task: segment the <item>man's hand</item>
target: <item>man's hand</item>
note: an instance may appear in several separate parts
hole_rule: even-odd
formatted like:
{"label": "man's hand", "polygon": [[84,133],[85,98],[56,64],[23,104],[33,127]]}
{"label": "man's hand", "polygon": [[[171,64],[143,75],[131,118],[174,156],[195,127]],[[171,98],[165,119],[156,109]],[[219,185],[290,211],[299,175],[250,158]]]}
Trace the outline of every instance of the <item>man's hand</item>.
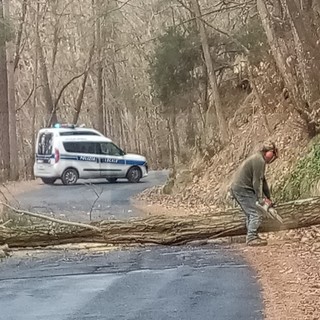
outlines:
{"label": "man's hand", "polygon": [[266,198],[264,199],[264,203],[268,205],[270,208],[273,204],[272,201],[270,199]]}

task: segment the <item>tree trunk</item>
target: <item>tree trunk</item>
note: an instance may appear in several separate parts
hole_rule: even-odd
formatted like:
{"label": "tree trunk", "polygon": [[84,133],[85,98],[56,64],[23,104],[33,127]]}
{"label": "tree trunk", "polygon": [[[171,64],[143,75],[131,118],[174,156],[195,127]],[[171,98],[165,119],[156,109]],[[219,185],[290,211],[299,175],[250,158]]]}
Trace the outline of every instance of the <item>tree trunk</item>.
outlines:
{"label": "tree trunk", "polygon": [[36,39],[38,50],[39,63],[39,67],[41,74],[42,78],[43,90],[44,94],[45,102],[47,109],[47,126],[50,126],[52,124],[57,122],[57,115],[53,100],[53,99],[50,87],[48,75],[48,71],[42,45],[41,42],[39,31],[36,35]]}
{"label": "tree trunk", "polygon": [[[284,22],[281,24],[274,22],[270,13],[264,0],[257,0],[257,7],[262,23],[264,29],[266,33],[268,41],[277,66],[290,94],[291,100],[294,107],[306,124],[306,125],[310,138],[316,134],[316,127],[310,115],[310,111],[308,103],[304,96],[304,92],[299,86],[298,74],[299,70],[297,70],[297,64],[294,58],[295,54],[294,42],[293,35],[290,24],[286,16],[277,17],[278,21],[280,19]],[[283,14],[280,1],[277,1],[278,4],[277,9],[277,14]]]}
{"label": "tree trunk", "polygon": [[[218,87],[217,80],[213,65],[209,47],[207,34],[206,32],[204,23],[201,17],[201,13],[199,4],[197,0],[192,0],[193,9],[196,16],[196,19],[200,33],[201,41],[206,65],[209,79],[213,95],[215,105],[215,109],[219,126],[222,144],[226,144],[228,140],[228,134],[226,121],[223,113],[223,109],[220,95]],[[213,112],[209,106],[207,113],[210,118],[210,114],[208,114]]]}
{"label": "tree trunk", "polygon": [[180,146],[178,133],[177,122],[177,116],[176,107],[174,106],[172,106],[172,112],[169,116],[170,126],[171,133],[173,141],[173,148],[174,152],[175,162],[176,163],[180,156]]}
{"label": "tree trunk", "polygon": [[272,131],[271,131],[268,120],[266,115],[265,108],[265,104],[263,103],[263,99],[261,95],[259,94],[258,87],[257,87],[253,72],[253,68],[250,64],[248,59],[247,61],[247,65],[249,78],[252,89],[259,107],[259,109],[261,113],[263,124],[269,136],[270,135]]}
{"label": "tree trunk", "polygon": [[169,119],[167,119],[166,123],[167,125],[168,137],[167,144],[168,142],[169,157],[170,165],[173,170],[175,170],[175,157],[174,142],[172,130]]}
{"label": "tree trunk", "polygon": [[8,90],[7,67],[6,51],[5,32],[4,28],[5,24],[3,10],[3,2],[4,1],[0,0],[0,26],[1,30],[0,39],[0,180],[4,181],[8,180],[9,176],[10,164],[10,147],[9,138],[10,140],[9,131],[9,118],[8,95]]}
{"label": "tree trunk", "polygon": [[[15,57],[14,59],[15,51],[15,45],[12,38],[7,43],[7,60],[8,82],[8,96],[9,118],[9,128],[10,160],[10,180],[15,181],[19,179],[19,164],[17,135],[16,122],[15,92],[15,69],[14,65]],[[9,0],[5,0],[4,5],[5,17],[10,18]]]}
{"label": "tree trunk", "polygon": [[[153,153],[151,154],[151,163],[156,163],[155,168],[158,168],[160,158],[159,155],[159,145],[156,143],[153,142],[156,141],[155,135],[153,129],[152,131],[152,126],[151,122],[152,118],[151,117],[147,106],[144,107],[145,113],[146,126],[148,134],[147,141],[147,145],[149,146],[153,145]],[[156,159],[153,162],[152,160]]]}
{"label": "tree trunk", "polygon": [[21,44],[22,40],[22,35],[24,30],[26,17],[28,5],[28,0],[23,0],[22,4],[21,5],[21,15],[17,32],[15,54],[14,69],[15,71],[18,67],[18,66],[20,59]]}
{"label": "tree trunk", "polygon": [[320,98],[320,62],[319,47],[317,44],[318,39],[313,33],[310,24],[310,16],[308,17],[306,10],[299,9],[295,1],[282,0],[284,8],[286,8],[288,15],[290,18],[290,22],[294,37],[299,66],[299,69],[301,73],[304,85],[304,89],[305,97],[311,108],[314,102]]}
{"label": "tree trunk", "polygon": [[52,74],[52,79],[54,76],[54,71],[56,60],[57,55],[58,51],[59,41],[59,33],[61,28],[60,25],[60,19],[58,11],[58,1],[56,0],[51,0],[50,2],[53,15],[53,36],[52,57],[51,70],[53,71]]}
{"label": "tree trunk", "polygon": [[75,112],[73,118],[73,124],[77,124],[78,122],[81,110],[82,102],[83,104],[83,99],[85,91],[87,79],[88,77],[88,71],[86,71],[82,80],[81,85],[78,96],[76,101]]}
{"label": "tree trunk", "polygon": [[[30,167],[32,168],[35,161],[36,143],[36,128],[37,102],[37,98],[38,76],[38,66],[39,60],[38,62],[40,47],[40,37],[36,36],[36,40],[34,46],[34,64],[33,85],[34,85],[33,92],[33,101],[31,114],[32,126],[32,134],[31,141],[32,151],[30,159],[31,160],[29,166]],[[40,5],[38,0],[37,3],[35,15],[35,21],[36,35],[40,35],[39,34],[39,17]],[[31,178],[34,179],[34,173],[32,169],[31,172]]]}
{"label": "tree trunk", "polygon": [[95,45],[95,40],[93,40],[93,43],[91,47],[89,52],[89,56],[85,73],[81,83],[81,87],[76,101],[75,112],[73,118],[73,124],[77,124],[79,119],[80,114],[82,105],[83,103],[83,99],[86,87],[87,80],[91,63],[93,57]]}
{"label": "tree trunk", "polygon": [[[122,221],[110,220],[93,223],[92,225],[99,227],[101,232],[86,228],[64,225],[55,223],[41,224],[38,221],[35,225],[27,227],[18,227],[0,226],[0,244],[7,243],[10,247],[44,246],[58,244],[88,242],[99,242],[109,244],[145,244],[152,243],[166,245],[174,245],[183,244],[194,240],[209,239],[225,236],[233,236],[245,234],[245,216],[239,209],[230,209],[219,212],[210,212],[206,214],[199,215],[177,216],[160,215],[143,218],[135,218]],[[278,212],[284,220],[284,224],[271,220],[264,220],[262,225],[260,231],[274,231],[304,227],[320,224],[320,217],[319,213],[320,203],[320,198],[313,198],[285,203],[278,206]]]}
{"label": "tree trunk", "polygon": [[96,31],[97,53],[97,94],[96,102],[97,108],[97,130],[103,133],[105,127],[104,122],[105,116],[104,118],[103,97],[103,67],[102,48],[102,44],[103,40],[101,34],[101,20],[103,19],[101,16],[102,3],[101,0],[96,0],[96,13],[97,17],[96,24]]}

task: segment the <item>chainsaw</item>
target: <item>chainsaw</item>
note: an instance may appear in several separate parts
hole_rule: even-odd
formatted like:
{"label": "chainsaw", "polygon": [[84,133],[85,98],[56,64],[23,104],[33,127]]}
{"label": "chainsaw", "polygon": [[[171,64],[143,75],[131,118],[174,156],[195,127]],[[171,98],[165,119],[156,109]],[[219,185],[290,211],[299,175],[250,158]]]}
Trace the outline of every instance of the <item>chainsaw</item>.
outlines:
{"label": "chainsaw", "polygon": [[258,201],[256,204],[258,210],[265,216],[270,219],[276,220],[282,224],[284,223],[282,218],[277,212],[273,203],[270,202],[272,201],[266,200],[262,203],[264,204],[260,204]]}

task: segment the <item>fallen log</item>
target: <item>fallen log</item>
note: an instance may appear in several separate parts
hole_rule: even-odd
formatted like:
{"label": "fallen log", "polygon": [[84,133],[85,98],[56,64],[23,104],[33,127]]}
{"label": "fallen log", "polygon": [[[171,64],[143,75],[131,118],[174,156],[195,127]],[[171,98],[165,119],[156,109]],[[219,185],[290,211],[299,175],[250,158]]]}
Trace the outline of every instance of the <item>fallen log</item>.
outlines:
{"label": "fallen log", "polygon": [[[10,225],[0,225],[0,245],[5,243],[12,247],[30,247],[83,242],[97,242],[109,244],[145,244],[149,243],[168,245],[184,244],[194,240],[210,239],[225,236],[232,236],[245,234],[245,215],[238,209],[230,209],[219,212],[210,212],[200,215],[177,216],[157,215],[126,220],[109,220],[92,223],[95,228],[89,228],[85,226],[62,224],[52,221],[45,223],[39,223],[26,227]],[[303,227],[320,224],[320,197],[279,204],[277,210],[283,219],[284,224],[271,220],[264,220],[260,231],[273,231]]]}

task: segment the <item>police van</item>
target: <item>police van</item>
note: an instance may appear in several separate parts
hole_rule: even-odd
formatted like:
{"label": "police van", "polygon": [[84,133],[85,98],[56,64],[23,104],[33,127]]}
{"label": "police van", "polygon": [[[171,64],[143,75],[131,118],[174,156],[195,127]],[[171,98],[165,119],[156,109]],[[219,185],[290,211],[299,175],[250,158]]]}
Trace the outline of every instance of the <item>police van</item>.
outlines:
{"label": "police van", "polygon": [[120,178],[126,178],[130,182],[137,183],[142,178],[148,176],[148,167],[146,158],[140,155],[134,154],[127,154],[116,145],[109,139],[96,130],[72,125],[56,125],[55,127],[42,129],[38,132],[34,168],[34,176],[41,179],[46,184],[54,184],[56,180],[61,179],[62,183],[66,185],[71,185],[76,183],[79,178],[84,179],[106,178],[109,182],[114,183]]}

